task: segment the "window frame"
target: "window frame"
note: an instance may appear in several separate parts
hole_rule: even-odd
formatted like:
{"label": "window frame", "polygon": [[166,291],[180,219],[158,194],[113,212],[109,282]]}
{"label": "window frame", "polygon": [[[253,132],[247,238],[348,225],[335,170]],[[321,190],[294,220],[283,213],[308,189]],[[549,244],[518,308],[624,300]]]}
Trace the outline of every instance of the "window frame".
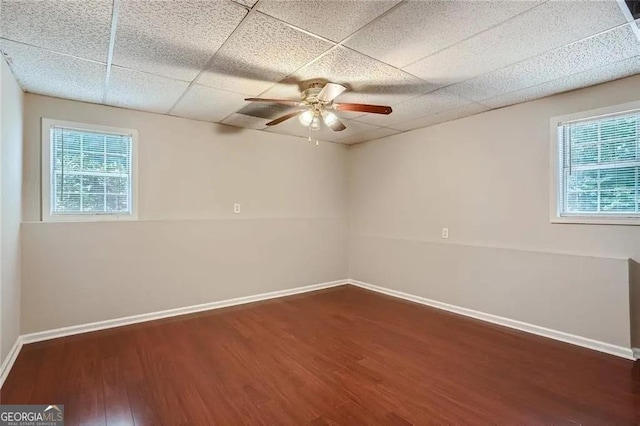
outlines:
{"label": "window frame", "polygon": [[635,101],[622,104],[589,110],[561,116],[551,117],[550,122],[550,168],[551,172],[550,181],[550,222],[558,224],[590,224],[613,225],[640,225],[640,214],[621,213],[617,214],[594,214],[562,215],[561,208],[565,190],[560,186],[564,183],[560,176],[563,171],[560,152],[562,148],[560,134],[561,130],[560,125],[573,122],[597,120],[611,116],[623,115],[629,113],[640,113],[640,101]]}
{"label": "window frame", "polygon": [[[85,222],[108,221],[130,221],[138,219],[138,186],[137,173],[138,165],[137,161],[138,155],[138,130],[84,123],[80,123],[46,118],[42,118],[41,127],[41,220],[45,222]],[[51,175],[53,154],[51,150],[51,127],[62,127],[79,131],[100,132],[124,135],[131,135],[131,156],[130,160],[131,182],[131,214],[118,214],[95,212],[63,214],[52,214],[51,207]]]}

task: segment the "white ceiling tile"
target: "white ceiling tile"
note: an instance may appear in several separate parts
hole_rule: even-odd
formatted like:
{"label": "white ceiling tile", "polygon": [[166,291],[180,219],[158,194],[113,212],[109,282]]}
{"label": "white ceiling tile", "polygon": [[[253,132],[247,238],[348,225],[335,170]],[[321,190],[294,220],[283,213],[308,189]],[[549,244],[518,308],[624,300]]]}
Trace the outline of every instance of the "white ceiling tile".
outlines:
{"label": "white ceiling tile", "polygon": [[492,108],[478,104],[470,104],[462,107],[452,109],[435,114],[423,117],[394,125],[394,128],[402,131],[406,131],[429,126],[466,117],[490,110]]}
{"label": "white ceiling tile", "polygon": [[403,67],[417,60],[454,44],[470,36],[493,26],[531,8],[540,3],[539,1],[430,1],[415,0],[404,3],[355,34],[345,45],[373,57],[398,67]]}
{"label": "white ceiling tile", "polygon": [[110,36],[112,9],[112,0],[88,0],[86,1],[2,1],[2,12],[0,16],[2,32],[1,37],[58,52],[106,63]]}
{"label": "white ceiling tile", "polygon": [[353,144],[373,140],[389,136],[399,133],[401,132],[395,129],[385,128],[378,128],[371,130],[367,131],[344,138],[338,139],[338,142],[346,144]]}
{"label": "white ceiling tile", "polygon": [[555,50],[464,82],[450,86],[449,89],[460,95],[478,102],[486,99],[571,75],[640,55],[640,44],[628,25],[618,28]]}
{"label": "white ceiling tile", "polygon": [[17,77],[23,89],[29,92],[39,94],[76,100],[95,103],[102,102],[106,65],[96,62],[83,60],[71,56],[54,53],[50,51],[6,40],[0,39],[0,49],[6,54],[13,71]]}
{"label": "white ceiling tile", "polygon": [[317,0],[311,2],[307,0],[284,1],[280,0],[265,0],[259,4],[258,10],[303,29],[337,42],[348,36],[398,3],[401,0],[353,1]]}
{"label": "white ceiling tile", "polygon": [[[175,106],[171,114],[262,130],[268,120],[237,113],[244,105],[244,96],[257,96],[298,99],[303,81],[318,78],[343,84],[349,88],[336,101],[390,105],[395,109],[390,116],[344,112],[338,113],[348,126],[344,132],[320,131],[321,139],[349,143],[451,120],[493,107],[507,105],[638,73],[640,45],[628,26],[604,31],[623,22],[615,1],[455,1],[389,0],[361,1],[241,0],[229,1],[207,0],[155,1],[121,0],[113,67],[105,103],[123,107],[165,113]],[[20,1],[0,0],[0,37],[20,40],[15,42],[0,38],[0,49],[6,52],[21,86],[31,92],[98,103],[103,101],[106,60],[111,27],[113,0],[57,1]],[[293,119],[268,131],[307,136],[307,130]],[[338,40],[364,24],[363,28],[345,42],[363,54],[325,39]],[[187,93],[188,83],[214,57],[210,67]],[[489,107],[470,103],[484,101]]]}
{"label": "white ceiling tile", "polygon": [[240,114],[234,113],[222,121],[223,124],[227,124],[233,126],[252,129],[261,130],[266,128],[266,123],[271,120]]}
{"label": "white ceiling tile", "polygon": [[187,91],[170,113],[173,115],[205,121],[218,122],[239,109],[247,103],[244,101],[245,95],[233,92],[229,92],[198,85],[193,85]]}
{"label": "white ceiling tile", "polygon": [[[529,101],[551,95],[597,84],[626,77],[640,73],[640,57],[637,57],[586,71],[582,73],[552,81],[493,98],[484,100],[482,103],[492,108],[497,108],[501,107]],[[640,99],[640,86],[637,93]]]}
{"label": "white ceiling tile", "polygon": [[616,2],[593,1],[580,3],[578,8],[575,2],[557,1],[549,1],[488,30],[408,66],[405,70],[430,82],[450,84],[472,78],[565,45],[615,27],[626,22]]}
{"label": "white ceiling tile", "polygon": [[[324,79],[337,83],[345,85],[349,90],[338,97],[337,102],[349,102],[390,105],[394,105],[422,94],[435,90],[437,86],[431,85],[405,72],[344,47],[338,46],[314,62],[304,67],[288,78],[286,82],[297,82],[315,79]],[[299,98],[300,93],[296,85],[279,83],[261,96],[265,97],[280,96]]]}
{"label": "white ceiling tile", "polygon": [[257,95],[330,48],[333,44],[293,28],[275,19],[259,13],[255,13],[246,19],[217,54],[211,68],[198,79],[199,84],[226,90]]}
{"label": "white ceiling tile", "polygon": [[246,15],[248,10],[238,4],[230,2],[189,0],[185,1],[125,1],[121,3],[119,12],[113,63],[123,67],[180,80],[191,81],[195,78]]}
{"label": "white ceiling tile", "polygon": [[443,88],[400,104],[394,106],[393,111],[390,115],[366,114],[356,118],[359,121],[381,126],[395,128],[394,124],[441,112],[447,110],[463,106],[470,103],[470,101],[450,92],[447,88]]}
{"label": "white ceiling tile", "polygon": [[117,67],[112,67],[109,85],[107,89],[107,104],[122,107],[166,114],[188,87],[188,83]]}
{"label": "white ceiling tile", "polygon": [[[293,100],[301,100],[301,91],[294,77],[289,77],[284,80],[270,88],[266,91],[260,94],[260,98],[282,99]],[[286,83],[283,81],[291,81],[291,83]]]}

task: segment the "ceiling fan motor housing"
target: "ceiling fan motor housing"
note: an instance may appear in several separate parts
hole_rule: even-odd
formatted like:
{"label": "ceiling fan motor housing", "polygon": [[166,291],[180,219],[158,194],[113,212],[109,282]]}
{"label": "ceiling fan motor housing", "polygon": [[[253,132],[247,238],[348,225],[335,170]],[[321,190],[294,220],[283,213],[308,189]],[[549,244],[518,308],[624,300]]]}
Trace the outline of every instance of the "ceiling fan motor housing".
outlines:
{"label": "ceiling fan motor housing", "polygon": [[302,93],[302,102],[306,104],[310,111],[312,111],[313,115],[318,118],[320,117],[325,109],[325,106],[331,104],[320,100],[318,98],[319,93],[322,91],[323,86],[320,84],[313,84],[312,87],[305,89]]}
{"label": "ceiling fan motor housing", "polygon": [[320,102],[317,97],[322,90],[322,86],[318,85],[314,85],[314,86],[308,88],[302,92],[302,101],[311,104],[315,103]]}

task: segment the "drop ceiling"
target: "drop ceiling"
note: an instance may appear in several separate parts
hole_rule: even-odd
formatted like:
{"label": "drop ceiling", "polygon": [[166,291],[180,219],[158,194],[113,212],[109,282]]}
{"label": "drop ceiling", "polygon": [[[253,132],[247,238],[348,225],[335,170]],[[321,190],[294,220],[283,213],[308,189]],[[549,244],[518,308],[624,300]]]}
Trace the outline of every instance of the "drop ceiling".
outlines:
{"label": "drop ceiling", "polygon": [[349,144],[370,140],[483,112],[493,109],[640,73],[640,30],[622,1],[473,1],[379,0],[375,1],[329,0],[302,1],[294,0],[143,1],[121,0],[49,1],[0,1],[0,47],[25,92],[153,112],[302,137],[308,133],[295,119],[267,129],[265,124],[283,110],[247,107],[244,97],[299,98],[298,82],[319,77],[350,88],[337,101],[391,105],[394,111],[390,116],[339,112],[348,129],[342,132],[320,131],[320,140]]}

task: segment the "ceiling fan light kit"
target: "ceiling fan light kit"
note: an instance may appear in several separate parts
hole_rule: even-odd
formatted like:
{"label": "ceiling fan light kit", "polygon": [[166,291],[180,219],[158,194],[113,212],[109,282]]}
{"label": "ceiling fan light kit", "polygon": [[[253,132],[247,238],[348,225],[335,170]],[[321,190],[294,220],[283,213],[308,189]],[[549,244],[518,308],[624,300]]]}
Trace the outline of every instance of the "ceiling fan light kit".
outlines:
{"label": "ceiling fan light kit", "polygon": [[335,125],[339,120],[337,116],[334,113],[330,112],[324,111],[322,117],[327,126],[331,127]]}
{"label": "ceiling fan light kit", "polygon": [[[275,119],[265,125],[274,126],[296,116],[301,124],[309,129],[309,141],[312,142],[311,132],[319,131],[323,124],[334,131],[341,131],[347,128],[333,111],[349,111],[379,114],[390,114],[393,110],[388,106],[360,104],[334,103],[334,99],[348,89],[344,85],[317,80],[312,82],[302,92],[300,101],[282,99],[248,98],[244,100],[252,102],[264,102],[288,105],[300,108],[298,110]],[[316,136],[316,146],[319,140]]]}

